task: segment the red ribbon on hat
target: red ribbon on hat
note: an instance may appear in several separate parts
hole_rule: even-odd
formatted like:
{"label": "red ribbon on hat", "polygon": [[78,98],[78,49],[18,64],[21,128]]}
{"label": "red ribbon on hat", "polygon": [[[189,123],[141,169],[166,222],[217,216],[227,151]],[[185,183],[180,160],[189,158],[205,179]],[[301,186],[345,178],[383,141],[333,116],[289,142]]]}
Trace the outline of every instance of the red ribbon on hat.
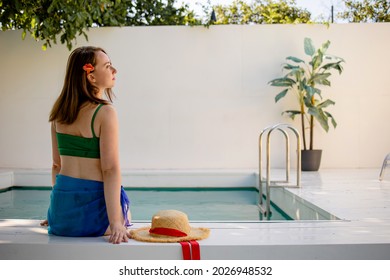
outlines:
{"label": "red ribbon on hat", "polygon": [[188,242],[192,245],[191,246],[192,260],[200,260],[200,247],[199,243],[195,240],[191,240],[191,241]]}
{"label": "red ribbon on hat", "polygon": [[192,241],[188,241],[180,242],[182,249],[183,256],[183,260],[199,260],[201,259],[200,252],[200,247],[199,243],[195,240],[190,240]]}
{"label": "red ribbon on hat", "polygon": [[183,260],[189,260],[193,259],[191,257],[191,252],[190,243],[189,243],[185,241],[181,242],[180,243],[182,248]]}
{"label": "red ribbon on hat", "polygon": [[156,234],[169,236],[176,237],[184,237],[188,235],[186,233],[179,230],[174,229],[170,228],[152,228],[149,230],[149,234],[150,233]]}
{"label": "red ribbon on hat", "polygon": [[[195,240],[192,240],[188,241],[178,242],[181,244],[183,256],[183,260],[200,260],[200,248],[199,243]],[[176,237],[186,237],[187,235],[186,233],[176,229],[169,228],[165,228],[159,227],[161,228],[152,228],[149,230],[149,234],[150,233],[169,236]]]}

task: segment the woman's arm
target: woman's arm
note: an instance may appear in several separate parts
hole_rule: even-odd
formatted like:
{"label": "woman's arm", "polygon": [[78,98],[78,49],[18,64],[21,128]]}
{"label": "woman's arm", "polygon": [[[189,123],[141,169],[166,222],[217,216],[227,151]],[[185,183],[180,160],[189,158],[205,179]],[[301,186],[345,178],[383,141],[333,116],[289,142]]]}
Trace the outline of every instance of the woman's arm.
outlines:
{"label": "woman's arm", "polygon": [[[52,178],[52,185],[53,187],[55,183],[56,175],[60,173],[61,167],[61,161],[58,149],[56,134],[55,126],[53,122],[52,121],[51,128],[51,132],[52,152],[52,172],[51,170]],[[46,219],[39,224],[42,226],[48,226],[48,220]]]}
{"label": "woman's arm", "polygon": [[61,167],[61,161],[58,149],[56,134],[56,131],[54,122],[52,122],[51,127],[51,132],[52,152],[52,162],[53,160],[52,167],[52,185],[53,187],[55,183],[56,175],[60,173]]}
{"label": "woman's arm", "polygon": [[104,185],[104,192],[107,209],[107,212],[110,224],[110,237],[109,241],[113,243],[128,242],[129,233],[124,225],[124,218],[122,213],[122,209],[120,201],[121,189],[121,179],[119,157],[119,128],[117,114],[114,107],[110,105],[106,105],[101,109],[100,142],[100,156],[102,173]]}

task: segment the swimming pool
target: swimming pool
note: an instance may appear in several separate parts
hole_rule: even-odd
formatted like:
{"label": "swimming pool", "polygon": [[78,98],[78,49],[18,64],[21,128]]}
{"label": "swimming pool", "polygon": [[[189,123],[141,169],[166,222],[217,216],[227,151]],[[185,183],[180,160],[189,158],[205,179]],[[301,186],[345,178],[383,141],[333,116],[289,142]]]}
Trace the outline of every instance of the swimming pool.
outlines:
{"label": "swimming pool", "polygon": [[[309,259],[324,260],[357,260],[389,260],[390,245],[389,220],[389,202],[390,182],[375,180],[379,173],[377,169],[330,170],[324,169],[319,172],[311,172],[303,173],[303,184],[301,188],[277,189],[280,193],[289,192],[297,195],[296,201],[302,198],[338,216],[341,220],[331,221],[298,221],[218,222],[204,222],[194,223],[194,227],[209,227],[212,231],[210,237],[200,242],[203,260],[305,260]],[[150,244],[132,240],[120,246],[108,246],[105,237],[91,238],[71,238],[48,235],[46,228],[42,228],[37,220],[10,219],[0,220],[0,259],[25,260],[35,259],[66,260],[82,259],[89,260],[173,260],[182,259],[180,245],[168,244]],[[148,172],[145,176],[132,173],[128,176],[124,176],[124,185],[131,187],[197,187],[251,187],[256,185],[257,178],[253,173],[240,171],[238,176],[228,176],[225,172],[215,180],[214,172],[211,179],[210,173],[190,176],[168,172],[162,176],[157,176]],[[23,174],[19,171],[14,173],[14,177],[7,181],[3,188],[14,186],[45,186],[51,182],[50,170],[42,174],[36,171],[30,171]],[[150,225],[150,217],[147,222],[134,222],[134,229]]]}
{"label": "swimming pool", "polygon": [[[221,188],[181,188],[177,187],[171,188],[142,187],[142,188],[131,187],[125,189],[130,199],[132,216],[133,221],[150,221],[153,214],[160,210],[167,209],[174,209],[186,212],[191,221],[213,221],[258,222],[264,220],[280,221],[297,220],[334,220],[339,219],[331,214],[281,188],[273,188],[271,194],[271,217],[265,219],[259,210],[258,203],[259,192],[255,187]],[[45,219],[50,197],[50,187],[10,187],[0,192],[0,219]]]}

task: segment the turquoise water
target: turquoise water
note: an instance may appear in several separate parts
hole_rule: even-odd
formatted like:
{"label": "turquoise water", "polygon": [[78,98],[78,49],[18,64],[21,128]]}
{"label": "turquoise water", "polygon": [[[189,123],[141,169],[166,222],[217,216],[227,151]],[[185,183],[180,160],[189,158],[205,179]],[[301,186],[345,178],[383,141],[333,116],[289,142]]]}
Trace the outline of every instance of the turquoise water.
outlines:
{"label": "turquoise water", "polygon": [[[182,211],[186,213],[191,221],[259,221],[263,218],[259,211],[258,204],[258,192],[256,188],[144,188],[125,188],[131,202],[132,221],[150,221],[153,214],[160,210],[169,209],[174,209]],[[0,193],[0,219],[45,219],[48,206],[49,206],[50,188],[44,187],[40,188],[34,187],[13,187],[8,190]],[[274,204],[271,208],[272,213],[271,220],[290,220],[293,219]]]}

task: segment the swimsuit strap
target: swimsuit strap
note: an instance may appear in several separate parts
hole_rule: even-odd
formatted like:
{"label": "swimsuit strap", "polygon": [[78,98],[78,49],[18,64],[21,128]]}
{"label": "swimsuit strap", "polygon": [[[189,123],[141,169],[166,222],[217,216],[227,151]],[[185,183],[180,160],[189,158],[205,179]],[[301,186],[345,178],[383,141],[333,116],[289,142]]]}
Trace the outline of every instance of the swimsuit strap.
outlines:
{"label": "swimsuit strap", "polygon": [[94,121],[97,113],[104,104],[99,104],[96,109],[93,115],[91,122],[91,127],[92,133],[94,138],[97,138],[96,134],[95,136],[94,127]]}

